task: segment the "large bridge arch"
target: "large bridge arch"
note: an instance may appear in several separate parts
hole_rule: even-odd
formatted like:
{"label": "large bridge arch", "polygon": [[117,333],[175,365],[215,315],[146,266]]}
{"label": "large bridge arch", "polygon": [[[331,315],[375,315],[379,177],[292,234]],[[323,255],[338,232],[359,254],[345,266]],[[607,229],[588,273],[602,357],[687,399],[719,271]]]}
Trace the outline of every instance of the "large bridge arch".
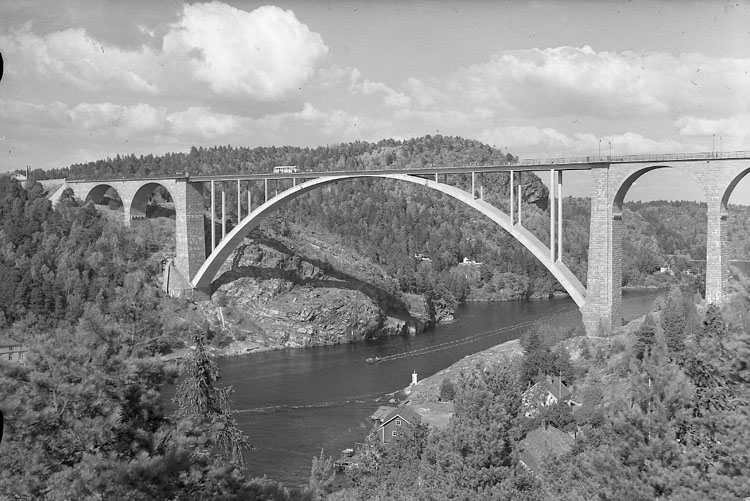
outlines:
{"label": "large bridge arch", "polygon": [[193,278],[192,285],[194,289],[210,293],[211,283],[223,264],[234,250],[252,230],[256,228],[268,215],[282,207],[291,200],[320,187],[344,180],[362,178],[383,178],[409,182],[430,188],[443,193],[475,209],[489,218],[513,236],[525,247],[551,272],[581,309],[586,304],[586,290],[574,274],[560,261],[552,261],[549,248],[530,232],[521,226],[512,224],[509,216],[497,208],[461,189],[445,184],[406,174],[376,174],[364,172],[362,174],[335,176],[314,179],[298,185],[278,195],[257,208],[247,216],[223,239],[206,260]]}

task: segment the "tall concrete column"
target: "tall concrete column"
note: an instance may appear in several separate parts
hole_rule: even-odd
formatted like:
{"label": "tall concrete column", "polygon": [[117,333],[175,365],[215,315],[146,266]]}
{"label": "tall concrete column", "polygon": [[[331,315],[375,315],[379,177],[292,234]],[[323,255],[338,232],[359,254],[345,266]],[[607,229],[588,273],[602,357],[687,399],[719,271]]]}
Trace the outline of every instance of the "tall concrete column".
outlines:
{"label": "tall concrete column", "polygon": [[206,259],[204,216],[204,206],[203,183],[193,183],[186,181],[176,183],[172,194],[175,205],[176,219],[176,251],[175,266],[185,280],[191,280]]}
{"label": "tall concrete column", "polygon": [[514,184],[514,172],[512,169],[509,174],[509,180],[510,202],[510,221],[511,225],[515,225],[514,214],[514,193],[515,189]]}
{"label": "tall concrete column", "polygon": [[722,303],[725,298],[730,274],[728,267],[729,261],[727,235],[727,211],[719,196],[709,196],[707,200],[707,230],[706,283],[706,299],[708,303]]}
{"label": "tall concrete column", "polygon": [[132,224],[132,216],[131,201],[128,197],[128,200],[121,200],[123,205],[123,213],[124,225],[129,228]]}
{"label": "tall concrete column", "polygon": [[591,171],[591,208],[589,249],[586,294],[586,304],[582,311],[584,325],[588,335],[595,335],[602,330],[609,333],[613,327],[620,326],[622,320],[621,287],[622,275],[621,248],[622,217],[620,211],[615,212],[610,194],[609,177],[609,168],[596,168]]}
{"label": "tall concrete column", "polygon": [[562,240],[563,232],[563,197],[562,193],[563,179],[563,171],[559,169],[557,179],[557,190],[558,208],[557,213],[558,219],[557,224],[558,228],[557,232],[558,238],[558,243],[557,260],[562,262],[563,252]]}

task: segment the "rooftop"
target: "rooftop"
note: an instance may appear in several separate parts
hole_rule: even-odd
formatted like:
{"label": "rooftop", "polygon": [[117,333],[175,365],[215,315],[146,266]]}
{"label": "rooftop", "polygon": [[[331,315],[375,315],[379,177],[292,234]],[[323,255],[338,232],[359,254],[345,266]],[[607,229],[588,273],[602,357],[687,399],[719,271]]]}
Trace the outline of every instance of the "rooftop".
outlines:
{"label": "rooftop", "polygon": [[408,423],[414,425],[420,423],[421,419],[420,415],[413,410],[407,406],[402,406],[394,409],[390,412],[383,418],[381,426],[385,426],[389,422],[398,417],[404,420]]}
{"label": "rooftop", "polygon": [[570,435],[549,424],[546,424],[536,429],[529,432],[524,440],[520,444],[520,461],[529,469],[538,475],[541,471],[541,467],[545,458],[551,455],[561,455],[570,451],[572,447],[574,440]]}

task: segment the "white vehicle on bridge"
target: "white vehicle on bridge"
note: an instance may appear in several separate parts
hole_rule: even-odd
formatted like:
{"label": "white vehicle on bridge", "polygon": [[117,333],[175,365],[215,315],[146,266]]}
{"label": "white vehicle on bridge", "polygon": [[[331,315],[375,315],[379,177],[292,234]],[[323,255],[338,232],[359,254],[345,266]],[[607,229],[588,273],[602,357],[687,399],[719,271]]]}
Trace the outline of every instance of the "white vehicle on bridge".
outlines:
{"label": "white vehicle on bridge", "polygon": [[294,173],[298,172],[298,167],[295,165],[292,165],[288,166],[277,166],[273,168],[273,173],[275,174],[279,174]]}

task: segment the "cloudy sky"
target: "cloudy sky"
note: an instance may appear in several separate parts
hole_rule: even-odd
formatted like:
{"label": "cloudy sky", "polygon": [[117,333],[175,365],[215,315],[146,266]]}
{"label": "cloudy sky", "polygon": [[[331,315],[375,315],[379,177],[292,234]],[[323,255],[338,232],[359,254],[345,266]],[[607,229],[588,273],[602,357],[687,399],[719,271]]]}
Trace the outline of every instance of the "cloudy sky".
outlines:
{"label": "cloudy sky", "polygon": [[750,1],[731,1],[471,1],[280,1],[270,5],[252,1],[213,2],[65,0],[57,1],[3,0],[0,4],[0,48],[6,65],[0,91],[0,172],[20,168],[53,168],[120,154],[159,154],[202,146],[321,145],[358,140],[400,139],[438,133],[477,139],[526,158],[607,154],[620,154],[750,149]]}

